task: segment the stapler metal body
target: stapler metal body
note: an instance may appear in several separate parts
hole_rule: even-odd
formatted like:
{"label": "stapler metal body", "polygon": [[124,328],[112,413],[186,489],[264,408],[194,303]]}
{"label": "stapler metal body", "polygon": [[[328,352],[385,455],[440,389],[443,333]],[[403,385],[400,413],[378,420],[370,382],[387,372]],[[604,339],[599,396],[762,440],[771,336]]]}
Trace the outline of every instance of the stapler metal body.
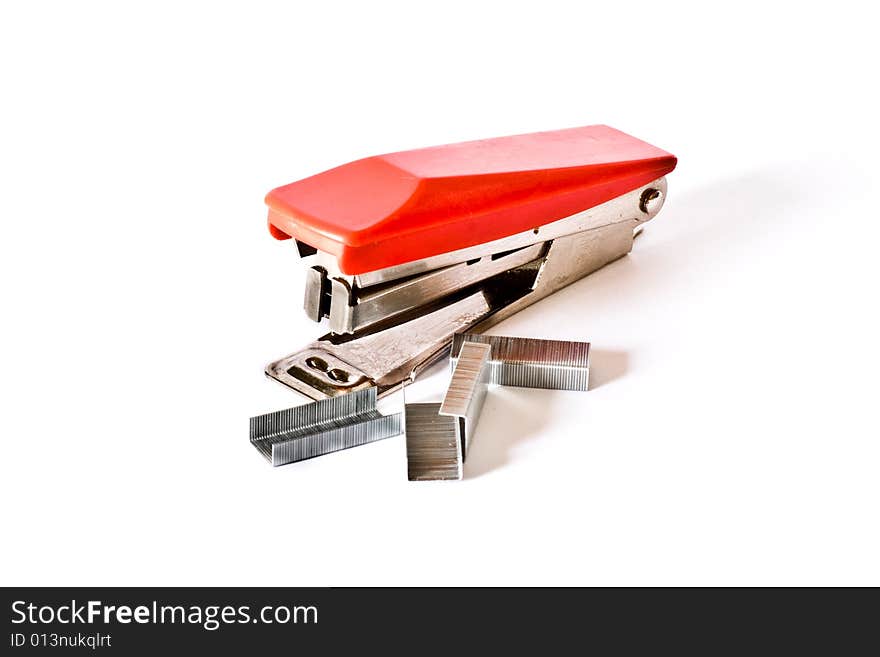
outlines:
{"label": "stapler metal body", "polygon": [[307,270],[304,309],[314,321],[328,320],[329,333],[297,352],[267,365],[267,375],[316,400],[375,386],[380,397],[408,383],[427,366],[446,355],[455,333],[479,333],[514,313],[631,251],[635,233],[661,210],[667,191],[665,176],[675,168],[676,158],[668,153],[605,125],[463,143],[366,158],[276,189],[267,196],[270,232],[278,239],[293,238]]}

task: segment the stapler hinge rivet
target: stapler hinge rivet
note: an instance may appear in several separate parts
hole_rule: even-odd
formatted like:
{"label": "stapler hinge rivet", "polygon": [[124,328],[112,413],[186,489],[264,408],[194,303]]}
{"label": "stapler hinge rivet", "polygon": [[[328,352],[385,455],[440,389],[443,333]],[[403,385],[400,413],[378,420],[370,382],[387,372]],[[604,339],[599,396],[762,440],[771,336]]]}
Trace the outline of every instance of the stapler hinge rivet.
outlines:
{"label": "stapler hinge rivet", "polygon": [[662,192],[655,188],[647,188],[642,194],[639,206],[642,212],[649,214],[653,213],[658,210],[660,205],[662,202]]}

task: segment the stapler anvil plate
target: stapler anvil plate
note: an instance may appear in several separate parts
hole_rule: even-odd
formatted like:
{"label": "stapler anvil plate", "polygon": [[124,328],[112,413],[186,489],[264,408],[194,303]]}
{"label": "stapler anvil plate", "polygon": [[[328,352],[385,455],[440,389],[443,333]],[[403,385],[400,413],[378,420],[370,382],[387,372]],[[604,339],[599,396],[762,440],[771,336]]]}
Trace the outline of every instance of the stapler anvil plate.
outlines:
{"label": "stapler anvil plate", "polygon": [[403,386],[434,361],[445,356],[456,332],[477,333],[631,251],[634,234],[660,211],[666,196],[665,177],[677,163],[673,155],[605,125],[484,140],[382,155],[359,160],[273,190],[267,195],[270,234],[281,240],[292,238],[307,269],[304,309],[314,321],[328,320],[330,332],[301,350],[267,365],[267,375],[316,400],[375,386],[380,397]]}

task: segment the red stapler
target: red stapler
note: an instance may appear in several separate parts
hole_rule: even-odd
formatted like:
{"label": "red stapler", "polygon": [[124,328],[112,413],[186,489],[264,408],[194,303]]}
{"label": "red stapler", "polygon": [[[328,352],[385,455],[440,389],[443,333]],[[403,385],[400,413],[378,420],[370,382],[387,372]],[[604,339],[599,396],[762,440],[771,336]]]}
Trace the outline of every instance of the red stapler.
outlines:
{"label": "red stapler", "polygon": [[267,196],[270,234],[281,240],[292,238],[307,269],[304,308],[313,321],[328,320],[329,333],[303,349],[266,366],[267,375],[316,400],[375,386],[380,397],[411,381],[422,369],[447,353],[455,333],[479,332],[631,251],[634,234],[662,208],[667,188],[664,176],[676,168],[675,156],[608,126],[590,126],[454,144],[377,156],[359,160],[272,190]]}

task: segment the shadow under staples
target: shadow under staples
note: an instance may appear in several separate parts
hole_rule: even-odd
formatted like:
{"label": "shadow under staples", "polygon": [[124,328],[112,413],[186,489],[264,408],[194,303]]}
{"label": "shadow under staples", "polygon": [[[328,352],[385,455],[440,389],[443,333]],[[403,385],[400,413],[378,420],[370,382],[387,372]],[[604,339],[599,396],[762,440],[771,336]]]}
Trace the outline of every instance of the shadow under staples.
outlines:
{"label": "shadow under staples", "polygon": [[622,377],[626,374],[629,368],[629,353],[621,350],[616,350],[598,349],[594,348],[591,352],[591,372],[590,389],[595,389]]}
{"label": "shadow under staples", "polygon": [[[553,408],[555,404],[577,399],[575,392],[561,392],[548,390],[500,387],[492,391],[482,418],[481,438],[475,442],[468,456],[465,479],[473,479],[502,468],[510,462],[516,450],[531,440],[540,440],[544,429],[553,419]],[[490,439],[483,438],[490,435]]]}

